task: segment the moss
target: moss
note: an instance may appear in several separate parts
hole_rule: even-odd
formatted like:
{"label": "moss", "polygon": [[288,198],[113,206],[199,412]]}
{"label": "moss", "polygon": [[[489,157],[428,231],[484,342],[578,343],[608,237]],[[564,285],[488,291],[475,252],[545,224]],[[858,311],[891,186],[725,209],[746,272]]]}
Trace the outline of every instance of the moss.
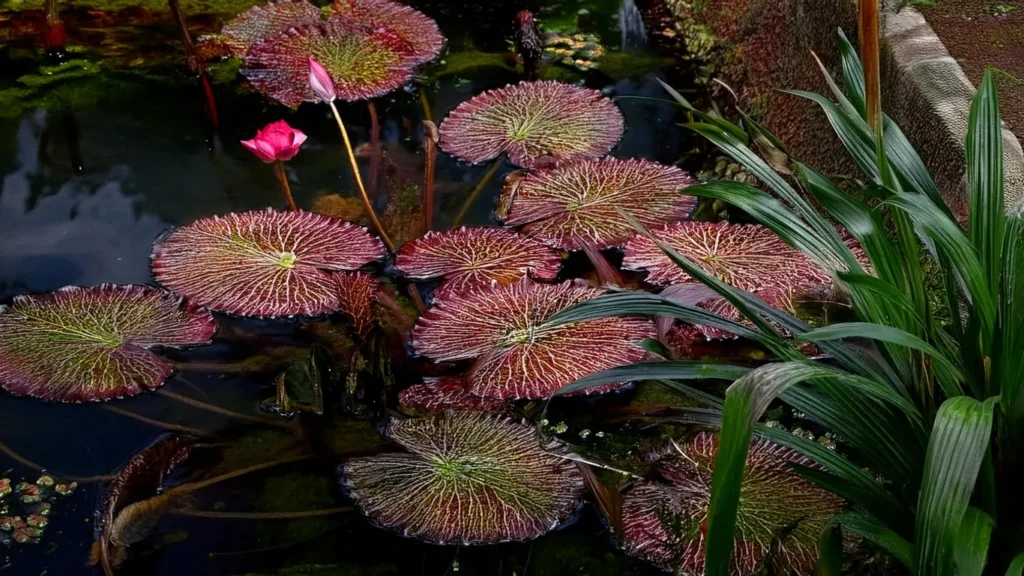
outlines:
{"label": "moss", "polygon": [[673,64],[674,59],[649,53],[633,52],[610,52],[603,55],[598,61],[600,70],[611,78],[616,79],[645,76],[658,70]]}
{"label": "moss", "polygon": [[472,73],[481,68],[498,68],[510,71],[516,71],[516,67],[510,64],[507,53],[495,53],[476,51],[466,51],[448,54],[434,70],[433,76],[437,78],[454,75]]}

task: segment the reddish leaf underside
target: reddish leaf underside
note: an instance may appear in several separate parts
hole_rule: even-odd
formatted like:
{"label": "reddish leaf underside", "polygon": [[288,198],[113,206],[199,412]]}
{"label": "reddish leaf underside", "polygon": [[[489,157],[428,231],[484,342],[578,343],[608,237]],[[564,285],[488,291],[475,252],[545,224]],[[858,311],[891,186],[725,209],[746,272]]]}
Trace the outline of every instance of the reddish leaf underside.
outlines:
{"label": "reddish leaf underside", "polygon": [[334,277],[337,284],[339,304],[339,310],[350,320],[357,335],[362,338],[367,338],[375,323],[375,318],[373,306],[380,286],[380,281],[372,275],[360,272],[335,272]]}
{"label": "reddish leaf underside", "polygon": [[525,279],[517,283],[473,290],[440,302],[419,319],[413,333],[413,347],[418,353],[440,362],[477,359],[464,380],[467,390],[474,395],[496,398],[547,398],[563,386],[603,370],[640,361],[645,353],[640,344],[643,339],[655,337],[654,325],[650,320],[634,318],[611,318],[545,327],[545,322],[557,312],[603,293],[576,280],[556,285],[538,284]]}
{"label": "reddish leaf underside", "polygon": [[13,394],[60,402],[104,401],[134,395],[158,388],[173,371],[173,365],[148,349],[155,346],[181,347],[207,344],[216,330],[216,322],[209,313],[164,290],[141,285],[123,286],[105,284],[90,288],[66,287],[50,294],[17,296],[10,306],[0,306],[0,386]]}
{"label": "reddish leaf underside", "polygon": [[577,239],[581,239],[599,249],[621,244],[633,236],[636,232],[619,211],[625,211],[649,228],[688,217],[696,205],[696,198],[685,194],[684,189],[695,181],[681,169],[645,160],[605,158],[600,160],[585,160],[530,174],[517,181],[502,194],[515,195],[503,224],[510,226],[524,226],[523,233],[552,246],[573,250],[581,248]]}
{"label": "reddish leaf underside", "polygon": [[287,30],[317,24],[320,20],[320,12],[317,7],[306,1],[281,0],[277,2],[270,2],[265,5],[253,7],[240,14],[223,26],[221,31],[222,41],[234,56],[244,57],[252,45],[260,41],[276,39]]}
{"label": "reddish leaf underside", "polygon": [[[819,533],[832,516],[843,509],[843,500],[818,488],[792,472],[792,465],[814,466],[813,462],[794,452],[758,437],[752,444],[741,489],[733,563],[730,573],[736,576],[753,575],[765,562],[772,562],[780,569],[780,573],[813,574],[817,562],[816,545]],[[702,431],[692,441],[667,447],[655,466],[668,483],[639,482],[624,495],[623,506],[624,535],[620,544],[626,552],[684,575],[704,574],[704,541],[714,460],[718,446],[718,436]],[[772,553],[773,542],[779,547]]]}
{"label": "reddish leaf underside", "polygon": [[491,412],[501,411],[507,404],[502,400],[477,396],[468,393],[463,386],[462,377],[440,377],[438,378],[424,378],[424,383],[411,386],[399,393],[399,402],[402,407],[413,411],[435,413],[441,413],[449,410]]}
{"label": "reddish leaf underside", "polygon": [[440,145],[443,150],[467,162],[478,163],[496,158],[505,153],[513,164],[526,168],[535,167],[538,163],[600,157],[609,152],[621,138],[624,126],[623,118],[618,108],[598,91],[553,81],[525,82],[485,92],[461,104],[445,119],[440,128]]}
{"label": "reddish leaf underside", "polygon": [[176,230],[153,247],[152,266],[155,278],[169,289],[186,296],[196,304],[220,311],[252,317],[277,317],[297,315],[315,315],[333,311],[339,308],[337,284],[330,271],[352,270],[387,254],[382,242],[364,229],[350,223],[303,211],[283,212],[269,209],[204,218]]}
{"label": "reddish leaf underside", "polygon": [[455,545],[527,540],[547,532],[568,519],[576,509],[583,489],[583,480],[573,461],[556,455],[562,453],[562,446],[553,443],[545,445],[533,426],[498,416],[466,412],[450,412],[441,416],[394,421],[388,426],[387,435],[410,451],[349,460],[342,468],[344,485],[362,511],[377,523],[428,542]]}
{"label": "reddish leaf underside", "polygon": [[406,5],[389,0],[335,0],[330,7],[332,15],[341,15],[351,20],[363,22],[374,28],[386,28],[400,39],[405,45],[404,53],[414,65],[424,64],[434,59],[443,47],[444,39],[435,21],[422,13]]}
{"label": "reddish leaf underside", "polygon": [[[718,279],[741,289],[751,291],[763,288],[778,288],[800,292],[832,283],[828,273],[807,256],[783,242],[773,231],[761,225],[699,222],[677,222],[652,231],[653,236],[668,245]],[[659,285],[693,282],[692,278],[663,252],[654,241],[644,236],[637,236],[626,243],[623,267],[630,270],[648,270],[648,282]]]}
{"label": "reddish leaf underside", "polygon": [[435,298],[443,299],[468,289],[486,287],[492,283],[509,284],[528,276],[540,280],[554,280],[561,265],[561,257],[559,253],[545,245],[506,229],[482,227],[464,228],[443,232],[428,232],[425,236],[404,245],[397,256],[396,267],[410,278],[421,280],[443,277],[444,279],[435,292]]}

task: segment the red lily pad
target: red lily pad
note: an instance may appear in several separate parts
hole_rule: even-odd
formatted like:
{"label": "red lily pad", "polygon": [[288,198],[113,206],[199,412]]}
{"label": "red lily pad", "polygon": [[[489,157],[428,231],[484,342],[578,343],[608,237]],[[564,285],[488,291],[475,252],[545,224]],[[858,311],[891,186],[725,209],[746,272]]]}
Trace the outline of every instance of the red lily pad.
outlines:
{"label": "red lily pad", "polygon": [[582,475],[573,461],[560,456],[564,451],[562,445],[543,441],[533,426],[499,416],[466,412],[451,412],[436,417],[391,421],[386,434],[409,451],[351,460],[342,466],[343,483],[359,508],[376,523],[431,543],[459,545],[529,540],[547,532],[569,519],[577,509],[584,486]]}
{"label": "red lily pad", "polygon": [[[718,279],[744,290],[757,290],[763,288],[776,288],[794,291],[806,291],[818,286],[831,284],[831,277],[809,257],[786,244],[773,231],[761,225],[700,222],[677,222],[652,231],[653,236],[668,245]],[[665,254],[654,241],[644,236],[637,236],[626,243],[623,267],[630,270],[648,270],[647,281],[657,285],[666,285],[695,281]]]}
{"label": "red lily pad", "polygon": [[607,369],[640,361],[645,353],[640,341],[655,337],[654,323],[648,320],[636,318],[610,318],[552,326],[544,325],[557,312],[600,295],[602,291],[594,289],[577,280],[553,285],[535,283],[525,279],[517,283],[469,291],[440,302],[420,318],[413,331],[413,346],[416,352],[440,362],[477,359],[464,380],[467,391],[478,396],[497,398],[546,398],[573,381]]}
{"label": "red lily pad", "polygon": [[[843,510],[843,501],[793,473],[792,465],[814,466],[813,462],[793,451],[756,437],[751,446],[742,483],[734,551],[730,573],[739,576],[752,575],[769,563],[777,568],[775,573],[813,575],[817,561],[816,543],[819,533],[835,514]],[[620,544],[626,552],[679,574],[704,574],[705,540],[712,474],[718,446],[718,435],[703,431],[690,442],[668,447],[655,466],[667,483],[638,482],[624,494],[622,512],[623,533]]]}
{"label": "red lily pad", "polygon": [[491,412],[501,411],[507,404],[502,400],[477,396],[468,393],[463,386],[462,377],[441,377],[437,378],[424,378],[424,383],[411,386],[399,393],[399,402],[402,407],[416,412],[441,413],[449,410]]}
{"label": "red lily pad", "polygon": [[335,93],[340,100],[353,101],[381,96],[399,88],[409,80],[416,66],[434,58],[441,48],[442,40],[434,22],[414,10],[380,0],[361,1],[341,3],[326,22],[289,29],[278,37],[257,43],[250,48],[241,72],[257,89],[287,106],[294,107],[305,101],[319,100],[309,84],[309,58],[315,59],[327,70],[334,82]]}
{"label": "red lily pad", "polygon": [[222,27],[220,40],[234,56],[244,57],[252,45],[267,39],[275,39],[288,30],[316,24],[320,22],[320,10],[314,5],[305,1],[280,0],[276,2],[271,1],[265,5],[253,7],[240,14]]}
{"label": "red lily pad", "polygon": [[559,253],[545,245],[506,229],[482,227],[468,228],[463,227],[457,230],[442,232],[429,232],[421,238],[405,244],[397,256],[396,267],[408,277],[419,280],[443,277],[444,281],[436,288],[435,297],[441,299],[468,289],[488,286],[493,282],[508,285],[528,276],[540,280],[555,280],[561,265],[561,257]]}
{"label": "red lily pad", "polygon": [[513,164],[527,169],[549,161],[564,161],[582,158],[597,158],[605,155],[615,146],[623,134],[624,124],[622,114],[612,101],[598,91],[553,81],[525,82],[485,92],[459,105],[442,123],[440,129],[440,148],[466,162],[478,163],[494,159],[505,153]]}
{"label": "red lily pad", "polygon": [[103,401],[135,395],[158,388],[173,373],[173,365],[149,350],[154,347],[182,347],[208,344],[218,325],[209,313],[164,290],[140,285],[123,286],[104,284],[92,288],[66,287],[50,294],[17,296],[10,306],[0,306],[0,386],[12,394],[59,402]]}
{"label": "red lily pad", "polygon": [[373,307],[380,285],[380,281],[372,275],[360,272],[336,272],[334,275],[337,285],[340,311],[351,321],[356,334],[363,339],[369,334],[376,322]]}
{"label": "red lily pad", "polygon": [[690,175],[678,168],[645,160],[605,158],[600,160],[585,160],[526,175],[503,193],[515,195],[503,224],[510,226],[524,226],[523,233],[551,246],[572,250],[581,249],[580,239],[598,249],[622,244],[632,237],[636,232],[619,211],[628,212],[647,227],[659,226],[688,217],[696,205],[697,199],[686,194],[684,189],[694,182]]}
{"label": "red lily pad", "polygon": [[203,218],[177,229],[154,245],[152,266],[155,279],[171,290],[184,295],[196,304],[216,310],[244,316],[272,318],[285,316],[322,314],[339,309],[338,287],[330,271],[351,270],[387,255],[383,243],[364,229],[347,222],[303,211],[285,212],[269,209]]}

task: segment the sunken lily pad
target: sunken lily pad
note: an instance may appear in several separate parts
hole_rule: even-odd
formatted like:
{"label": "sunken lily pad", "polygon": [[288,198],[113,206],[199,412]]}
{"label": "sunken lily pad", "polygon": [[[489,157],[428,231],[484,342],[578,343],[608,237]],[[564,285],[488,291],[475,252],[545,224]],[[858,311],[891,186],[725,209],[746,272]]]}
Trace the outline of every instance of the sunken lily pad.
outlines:
{"label": "sunken lily pad", "polygon": [[[844,507],[841,499],[822,490],[793,472],[792,465],[814,466],[813,462],[790,450],[763,439],[755,439],[751,446],[741,490],[735,545],[731,574],[739,576],[752,575],[769,562],[778,569],[775,573],[809,575],[814,573],[817,560],[816,543],[822,528]],[[638,482],[624,494],[622,516],[624,531],[620,544],[626,552],[679,574],[693,575],[704,574],[704,546],[710,497],[711,480],[718,443],[718,435],[703,431],[690,442],[669,446],[655,466],[668,483]]]}
{"label": "sunken lily pad", "polygon": [[373,307],[374,302],[380,287],[380,281],[374,276],[361,272],[336,272],[334,275],[337,285],[340,311],[349,319],[357,336],[364,339],[370,334],[376,322]]}
{"label": "sunken lily pad", "polygon": [[441,377],[437,378],[424,378],[424,383],[411,386],[399,393],[399,403],[401,407],[415,412],[438,413],[450,410],[467,411],[493,412],[500,411],[506,407],[506,402],[498,399],[481,397],[468,393],[465,389],[461,377]]}
{"label": "sunken lily pad", "polygon": [[338,4],[327,21],[288,30],[276,38],[269,38],[249,48],[241,73],[259,90],[287,106],[294,107],[305,101],[318,101],[309,83],[309,59],[313,58],[325,67],[333,80],[335,93],[342,100],[353,101],[381,96],[398,88],[409,80],[416,66],[432,59],[438,54],[443,43],[443,38],[432,20],[410,8],[382,0],[352,0]]}
{"label": "sunken lily pad", "polygon": [[[652,231],[654,237],[665,243],[722,281],[745,290],[755,290],[768,287],[804,292],[817,286],[832,284],[828,273],[803,253],[789,246],[768,228],[758,225],[700,222],[677,222]],[[648,282],[659,285],[693,282],[692,278],[669,258],[654,241],[644,236],[638,236],[626,243],[623,267],[630,270],[649,270]]]}
{"label": "sunken lily pad", "polygon": [[598,91],[553,81],[525,82],[485,92],[458,106],[442,123],[440,129],[440,145],[443,150],[467,162],[478,163],[494,159],[505,153],[513,164],[527,168],[554,161],[564,161],[582,158],[598,158],[608,153],[617,143],[623,134],[624,124],[622,114],[612,101]]}
{"label": "sunken lily pad", "polygon": [[467,391],[474,395],[495,398],[546,398],[573,381],[607,369],[640,361],[645,354],[640,341],[655,337],[654,325],[650,320],[635,318],[610,318],[545,327],[545,322],[558,312],[603,293],[577,280],[554,285],[540,284],[525,279],[517,283],[472,290],[440,302],[419,319],[413,331],[413,346],[416,352],[440,362],[474,359],[478,360],[463,379]]}
{"label": "sunken lily pad", "polygon": [[562,456],[562,447],[556,443],[545,444],[533,426],[499,416],[476,413],[450,412],[436,417],[392,421],[387,428],[386,434],[409,451],[351,460],[342,466],[343,483],[359,508],[376,523],[431,543],[458,545],[520,541],[537,537],[569,519],[577,508],[584,485],[582,476],[573,461]]}
{"label": "sunken lily pad", "polygon": [[395,266],[407,276],[419,280],[445,277],[437,289],[434,297],[441,299],[471,288],[485,287],[493,282],[500,284],[514,283],[527,276],[541,280],[554,280],[562,263],[560,253],[545,245],[506,229],[482,227],[467,228],[463,227],[457,230],[442,232],[428,232],[423,238],[404,244],[397,257]]}
{"label": "sunken lily pad", "polygon": [[173,365],[149,350],[154,347],[184,347],[208,344],[216,329],[216,322],[209,313],[164,290],[142,285],[123,286],[105,284],[90,288],[66,287],[50,294],[17,296],[9,306],[0,306],[0,386],[12,394],[59,402],[103,401],[135,395],[158,388],[173,371]]}
{"label": "sunken lily pad", "polygon": [[694,182],[690,175],[678,168],[645,160],[605,158],[600,160],[586,160],[526,175],[504,191],[502,195],[513,195],[504,224],[510,226],[524,226],[523,233],[551,246],[572,250],[581,249],[580,240],[600,249],[624,243],[634,235],[635,231],[619,211],[626,211],[648,227],[661,225],[688,217],[696,205],[697,199],[686,194],[684,189]]}
{"label": "sunken lily pad", "polygon": [[220,311],[251,317],[274,317],[323,314],[339,309],[337,284],[330,271],[355,269],[386,254],[383,243],[364,229],[350,223],[303,211],[284,212],[268,209],[203,218],[175,230],[154,245],[152,266],[155,279],[174,292],[185,295],[196,304]]}

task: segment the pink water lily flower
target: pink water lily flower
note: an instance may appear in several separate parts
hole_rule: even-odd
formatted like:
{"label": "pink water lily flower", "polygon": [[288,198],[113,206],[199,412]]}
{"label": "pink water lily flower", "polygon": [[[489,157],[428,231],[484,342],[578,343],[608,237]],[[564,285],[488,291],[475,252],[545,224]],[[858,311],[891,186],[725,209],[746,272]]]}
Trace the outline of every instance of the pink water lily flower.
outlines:
{"label": "pink water lily flower", "polygon": [[256,136],[250,140],[241,141],[241,144],[251,151],[263,162],[270,163],[289,160],[297,154],[301,145],[307,138],[304,133],[291,127],[283,119],[269,124],[257,132]]}

